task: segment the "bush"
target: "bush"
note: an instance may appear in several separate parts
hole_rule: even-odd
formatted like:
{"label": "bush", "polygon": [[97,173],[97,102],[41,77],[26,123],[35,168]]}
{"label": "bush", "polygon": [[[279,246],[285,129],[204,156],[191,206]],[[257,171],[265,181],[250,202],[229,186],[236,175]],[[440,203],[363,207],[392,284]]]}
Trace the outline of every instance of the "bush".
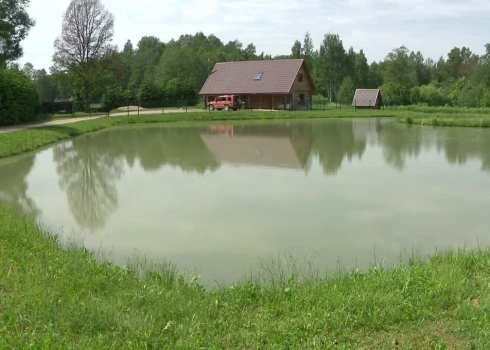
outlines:
{"label": "bush", "polygon": [[424,85],[419,87],[415,87],[410,90],[410,99],[412,104],[415,105],[428,106],[433,107],[444,106],[450,102],[447,92],[440,88],[432,84]]}
{"label": "bush", "polygon": [[162,89],[158,87],[155,83],[149,82],[145,82],[140,86],[139,93],[139,99],[142,107],[147,108],[154,108],[161,107],[163,103],[162,104],[163,97],[163,93]]}
{"label": "bush", "polygon": [[0,125],[12,125],[34,121],[40,108],[38,95],[34,83],[29,80],[26,76],[16,69],[6,69],[0,67]]}
{"label": "bush", "polygon": [[125,100],[124,91],[120,88],[118,88],[114,87],[109,89],[104,93],[102,97],[102,101],[101,101],[104,107],[104,109],[109,110],[109,111],[125,105]]}

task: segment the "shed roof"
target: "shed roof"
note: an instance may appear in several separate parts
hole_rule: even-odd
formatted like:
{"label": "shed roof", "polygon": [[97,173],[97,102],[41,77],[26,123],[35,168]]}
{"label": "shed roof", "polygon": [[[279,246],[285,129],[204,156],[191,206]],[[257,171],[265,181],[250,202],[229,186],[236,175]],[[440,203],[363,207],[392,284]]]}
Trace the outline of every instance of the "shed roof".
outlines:
{"label": "shed roof", "polygon": [[200,92],[200,95],[241,94],[286,94],[290,93],[297,75],[302,66],[304,66],[310,81],[313,87],[313,82],[303,59],[284,59],[280,60],[243,61],[233,62],[225,62],[217,63],[208,77]]}
{"label": "shed roof", "polygon": [[363,107],[375,107],[378,99],[379,97],[381,104],[382,102],[381,95],[379,89],[357,89],[354,98],[352,102],[352,106]]}

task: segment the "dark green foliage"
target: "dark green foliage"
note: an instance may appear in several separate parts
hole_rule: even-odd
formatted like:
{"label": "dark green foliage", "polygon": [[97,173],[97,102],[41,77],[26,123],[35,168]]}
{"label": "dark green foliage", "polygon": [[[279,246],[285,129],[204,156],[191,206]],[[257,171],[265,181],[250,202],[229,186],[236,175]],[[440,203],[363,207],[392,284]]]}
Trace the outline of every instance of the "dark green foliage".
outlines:
{"label": "dark green foliage", "polygon": [[340,87],[339,92],[339,100],[342,104],[346,105],[350,105],[352,103],[356,88],[353,79],[349,76],[347,76],[343,81]]}
{"label": "dark green foliage", "polygon": [[102,97],[101,102],[103,105],[107,110],[111,110],[122,106],[129,105],[128,103],[127,105],[127,100],[125,92],[121,87],[113,87],[106,90]]}
{"label": "dark green foliage", "polygon": [[0,3],[0,66],[4,66],[6,63],[14,61],[22,56],[23,52],[21,45],[21,41],[25,39],[30,29],[35,23],[35,21],[29,17],[26,9],[29,4],[30,0],[2,0]]}
{"label": "dark green foliage", "polygon": [[141,84],[139,91],[139,97],[140,105],[145,108],[152,108],[159,107],[163,105],[163,93],[162,89],[152,82],[145,82]]}
{"label": "dark green foliage", "polygon": [[23,74],[19,71],[14,69],[8,69],[0,68],[0,125],[12,125],[35,121],[39,106],[39,98],[36,91],[35,85]]}
{"label": "dark green foliage", "polygon": [[424,104],[428,106],[444,106],[450,103],[448,92],[441,87],[437,87],[433,84],[429,84],[418,87],[418,86],[411,89],[410,94],[410,99],[413,104]]}

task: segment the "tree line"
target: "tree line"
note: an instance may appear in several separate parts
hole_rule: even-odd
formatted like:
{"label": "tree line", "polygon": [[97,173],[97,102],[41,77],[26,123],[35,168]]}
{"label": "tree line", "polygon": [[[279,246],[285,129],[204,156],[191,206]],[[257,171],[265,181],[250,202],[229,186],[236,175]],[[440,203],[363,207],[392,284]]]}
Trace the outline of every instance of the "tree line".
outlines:
{"label": "tree line", "polygon": [[369,62],[362,49],[357,51],[352,47],[346,48],[338,34],[326,33],[317,48],[308,31],[302,40],[295,40],[288,54],[272,56],[263,52],[259,54],[253,42],[246,45],[237,40],[225,43],[213,34],[207,35],[200,33],[182,35],[165,43],[155,36],[144,36],[136,44],[128,40],[122,48],[112,45],[115,18],[100,0],[72,0],[64,14],[60,35],[54,42],[53,64],[49,71],[37,69],[27,62],[22,68],[13,62],[23,55],[20,43],[35,23],[25,12],[30,0],[4,0],[0,6],[0,19],[9,25],[0,27],[0,86],[2,91],[13,91],[10,95],[0,99],[0,123],[20,121],[17,110],[29,99],[29,112],[22,111],[22,115],[31,118],[41,103],[64,99],[83,101],[87,110],[90,101],[100,101],[108,109],[144,101],[146,108],[170,100],[183,99],[196,104],[199,99],[198,93],[216,62],[229,61],[265,60],[295,58],[305,59],[319,93],[331,102],[351,103],[356,88],[380,88],[386,104],[403,105],[416,104],[433,106],[490,107],[490,43],[485,45],[485,52],[480,56],[466,47],[455,47],[445,56],[435,60],[401,46],[388,53],[384,60]]}

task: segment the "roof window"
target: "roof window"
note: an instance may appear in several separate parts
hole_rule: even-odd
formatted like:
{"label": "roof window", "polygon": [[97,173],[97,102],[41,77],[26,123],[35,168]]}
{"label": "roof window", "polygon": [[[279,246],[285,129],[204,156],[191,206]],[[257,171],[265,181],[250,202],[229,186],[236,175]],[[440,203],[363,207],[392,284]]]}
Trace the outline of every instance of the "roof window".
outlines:
{"label": "roof window", "polygon": [[264,72],[258,72],[260,73],[256,73],[258,74],[256,75],[254,80],[261,80],[263,73]]}

